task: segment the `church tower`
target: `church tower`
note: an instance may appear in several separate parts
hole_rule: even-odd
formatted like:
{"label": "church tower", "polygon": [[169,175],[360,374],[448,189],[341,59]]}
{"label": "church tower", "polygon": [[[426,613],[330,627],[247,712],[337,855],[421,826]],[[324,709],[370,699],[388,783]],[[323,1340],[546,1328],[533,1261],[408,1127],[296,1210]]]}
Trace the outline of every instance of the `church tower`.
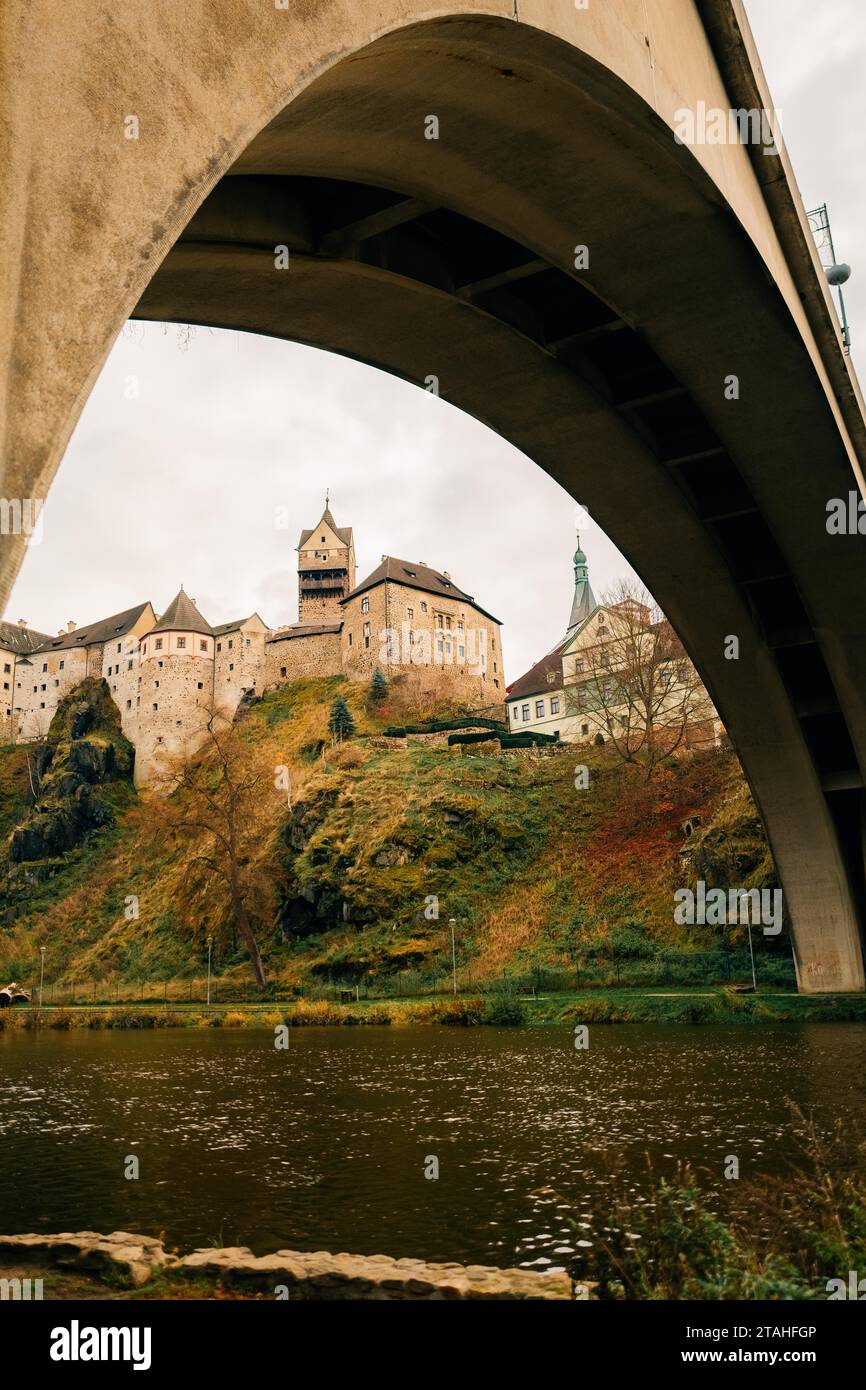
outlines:
{"label": "church tower", "polygon": [[338,603],[355,588],[355,556],[352,528],[338,528],[328,506],[329,499],[326,494],[325,509],[315,528],[302,531],[298,547],[299,624],[340,622],[343,615]]}
{"label": "church tower", "polygon": [[575,582],[574,594],[568,629],[569,633],[587,618],[597,606],[589,579],[587,558],[580,546],[580,537],[578,532],[577,540],[578,544],[573,558]]}

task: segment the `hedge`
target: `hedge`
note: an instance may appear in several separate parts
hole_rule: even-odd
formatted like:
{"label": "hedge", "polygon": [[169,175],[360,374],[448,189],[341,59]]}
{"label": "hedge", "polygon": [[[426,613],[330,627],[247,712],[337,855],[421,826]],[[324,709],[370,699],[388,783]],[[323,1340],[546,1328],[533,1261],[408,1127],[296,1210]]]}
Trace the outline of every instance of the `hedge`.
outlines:
{"label": "hedge", "polygon": [[501,731],[505,733],[506,727],[502,722],[479,717],[465,717],[460,719],[432,721],[423,725],[393,726],[384,730],[383,735],[387,737],[404,737],[408,734],[425,734],[472,728],[481,728],[492,731]]}

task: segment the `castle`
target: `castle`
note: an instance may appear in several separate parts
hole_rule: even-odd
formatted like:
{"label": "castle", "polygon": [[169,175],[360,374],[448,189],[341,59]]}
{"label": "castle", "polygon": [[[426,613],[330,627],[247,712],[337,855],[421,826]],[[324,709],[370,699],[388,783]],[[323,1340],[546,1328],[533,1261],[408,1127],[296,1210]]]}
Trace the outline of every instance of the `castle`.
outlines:
{"label": "castle", "polygon": [[73,622],[55,637],[29,628],[25,621],[0,623],[0,660],[3,684],[0,736],[5,743],[44,739],[60,700],[87,676],[104,677],[120,713],[122,730],[136,749],[135,778],[137,786],[156,785],[175,762],[194,751],[212,709],[232,716],[244,694],[259,694],[299,678],[344,674],[352,681],[369,681],[378,666],[390,680],[403,674],[430,691],[439,691],[471,708],[501,703],[505,693],[499,622],[443,571],[387,556],[359,585],[356,581],[353,529],[336,526],[327,501],[318,525],[302,532],[298,546],[298,622],[271,630],[257,613],[212,627],[182,588],[160,617],[149,601],[80,629]]}

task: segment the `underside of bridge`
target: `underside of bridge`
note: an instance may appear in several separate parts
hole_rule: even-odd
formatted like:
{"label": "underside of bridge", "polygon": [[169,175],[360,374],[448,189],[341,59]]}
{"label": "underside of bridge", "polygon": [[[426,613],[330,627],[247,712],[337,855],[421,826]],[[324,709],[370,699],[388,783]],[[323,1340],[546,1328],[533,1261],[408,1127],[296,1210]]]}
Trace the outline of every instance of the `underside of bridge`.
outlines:
{"label": "underside of bridge", "polygon": [[[866,541],[827,534],[827,499],[847,496],[859,477],[834,396],[777,280],[716,182],[637,91],[571,44],[507,19],[476,15],[436,19],[396,29],[324,68],[247,145],[198,208],[145,288],[134,312],[138,318],[207,324],[285,337],[363,360],[423,386],[435,377],[441,394],[503,435],[583,502],[640,574],[676,627],[718,707],[762,811],[784,888],[801,988],[812,992],[864,989],[864,770],[866,766]],[[729,376],[739,379],[739,399],[726,399]],[[438,139],[424,137],[430,114],[438,119]],[[575,248],[586,247],[590,264],[575,268]],[[728,659],[730,635],[739,638],[739,659]]]}

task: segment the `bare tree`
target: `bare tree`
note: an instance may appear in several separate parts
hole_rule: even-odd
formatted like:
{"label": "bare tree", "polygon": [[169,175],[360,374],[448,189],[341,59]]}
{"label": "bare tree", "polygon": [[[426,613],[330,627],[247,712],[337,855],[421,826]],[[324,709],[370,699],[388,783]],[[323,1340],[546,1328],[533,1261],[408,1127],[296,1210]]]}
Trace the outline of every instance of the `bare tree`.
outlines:
{"label": "bare tree", "polygon": [[221,710],[207,710],[198,751],[189,758],[173,760],[165,777],[164,790],[176,793],[165,805],[165,825],[176,832],[200,832],[205,848],[191,856],[190,863],[200,864],[224,886],[230,917],[249,954],[258,988],[263,991],[267,984],[249,905],[256,889],[256,874],[252,867],[259,836],[254,809],[261,803],[261,791],[273,772],[251,764],[250,749],[240,738],[237,726]]}
{"label": "bare tree", "polygon": [[646,590],[632,582],[622,581],[603,597],[602,605],[582,634],[584,641],[575,651],[573,683],[566,688],[566,708],[569,715],[585,716],[590,726],[611,743],[625,761],[642,767],[648,781],[661,761],[685,743],[697,725],[713,719],[715,713],[699,677],[674,630]]}

